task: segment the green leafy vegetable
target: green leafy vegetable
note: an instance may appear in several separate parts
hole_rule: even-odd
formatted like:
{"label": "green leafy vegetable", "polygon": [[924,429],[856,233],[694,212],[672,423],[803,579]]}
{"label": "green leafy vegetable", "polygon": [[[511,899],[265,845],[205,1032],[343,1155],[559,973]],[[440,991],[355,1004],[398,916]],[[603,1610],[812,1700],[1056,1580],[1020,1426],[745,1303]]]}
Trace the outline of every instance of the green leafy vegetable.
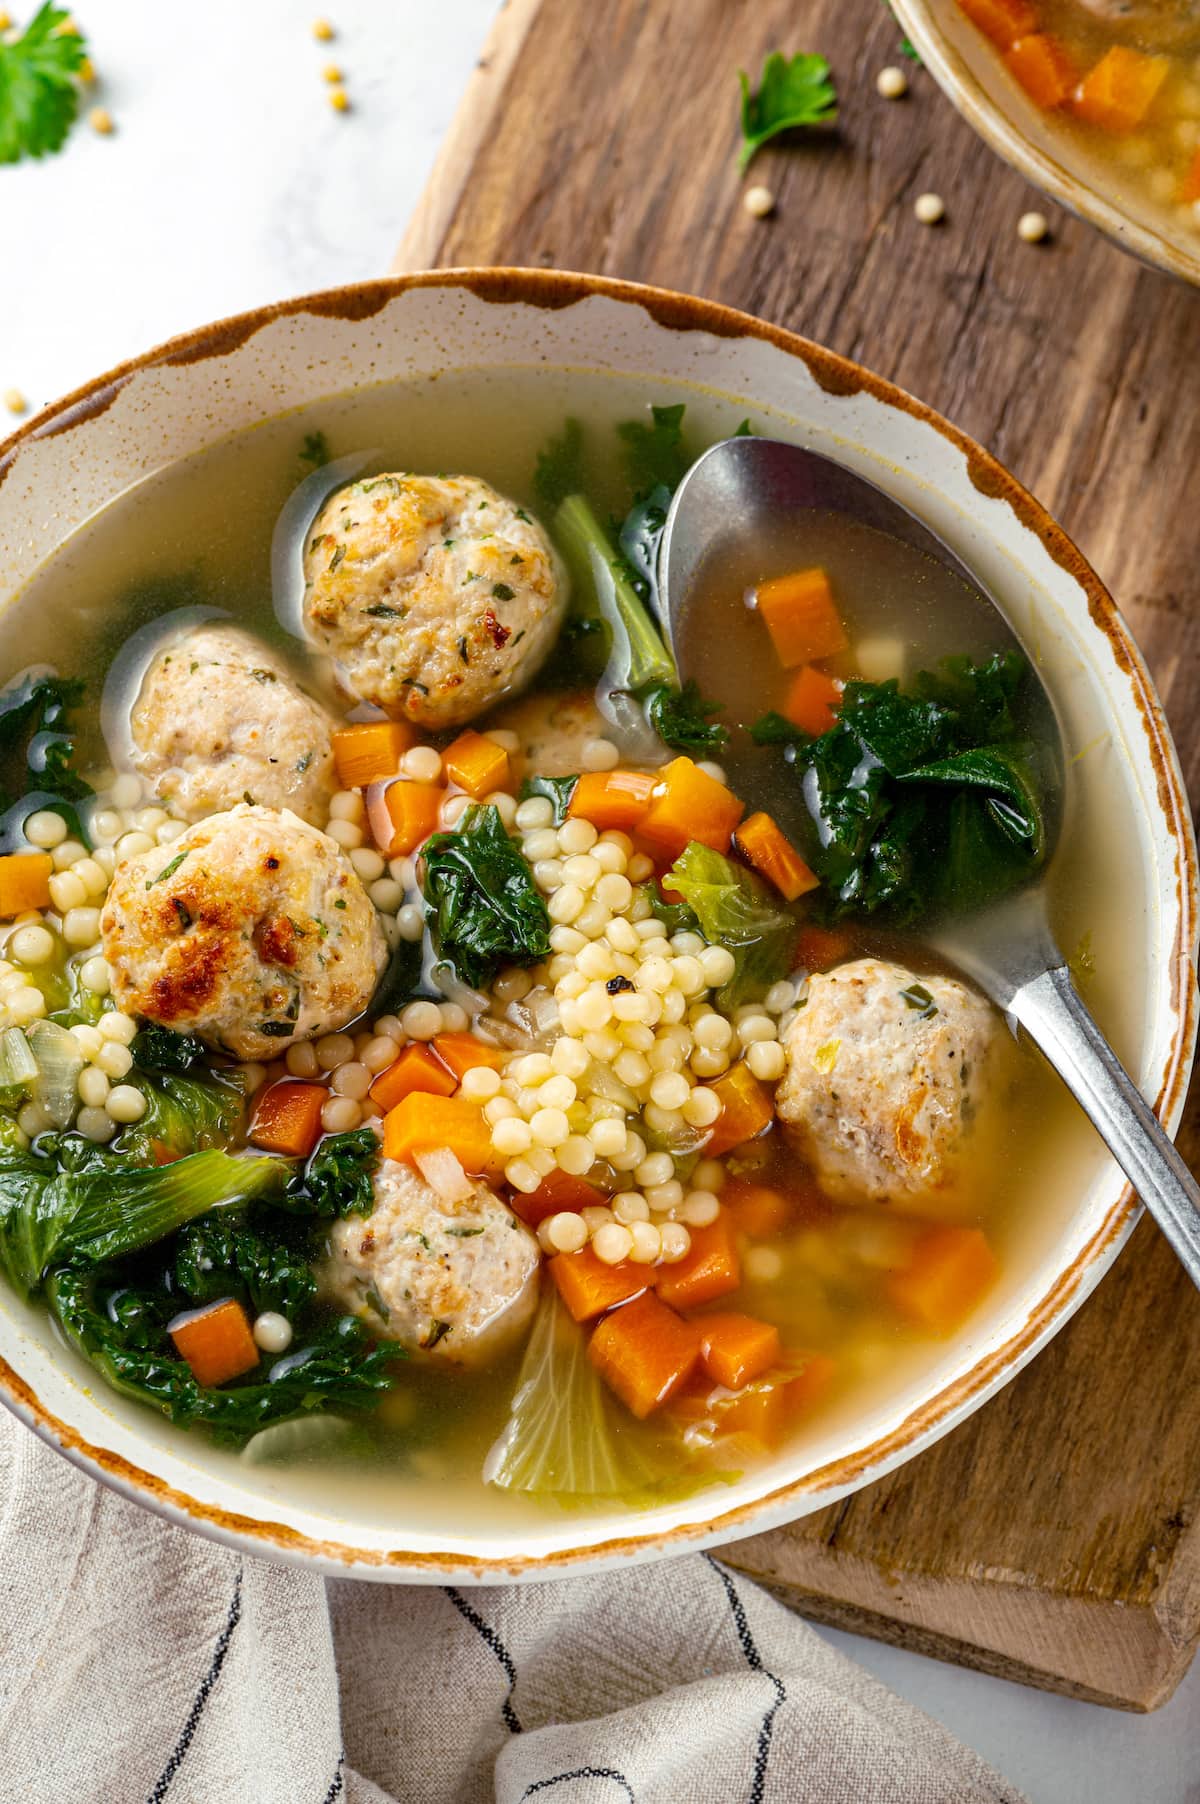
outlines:
{"label": "green leafy vegetable", "polygon": [[623,449],[626,472],[636,503],[648,499],[655,490],[664,489],[670,494],[678,485],[693,460],[683,441],[683,424],[686,408],[684,403],[663,406],[650,405],[650,422],[631,420],[619,423],[616,430]]}
{"label": "green leafy vegetable", "polygon": [[449,962],[460,979],[477,988],[489,983],[502,964],[532,964],[550,955],[550,922],[546,905],[533,880],[528,863],[508,834],[496,806],[477,803],[465,811],[459,831],[435,834],[425,843],[423,889],[428,920],[438,958]]}
{"label": "green leafy vegetable", "polygon": [[670,1497],[686,1495],[718,1475],[699,1473],[689,1466],[677,1440],[671,1443],[649,1424],[637,1423],[619,1410],[587,1356],[586,1334],[559,1302],[554,1286],[546,1285],[526,1348],[506,1426],[485,1460],[484,1480],[501,1488],[552,1498],[564,1505],[581,1505],[594,1498],[618,1499],[634,1508]]}
{"label": "green leafy vegetable", "polygon": [[4,823],[2,850],[14,849],[20,836],[14,829],[39,809],[60,813],[71,834],[90,844],[74,804],[92,795],[91,789],[74,771],[75,742],[68,726],[68,713],[81,700],[83,684],[49,675],[27,676],[0,693],[0,813],[18,809],[19,823]]}
{"label": "green leafy vegetable", "polygon": [[776,711],[769,711],[751,725],[750,734],[755,743],[762,745],[790,745],[802,742],[806,736],[801,728]]}
{"label": "green leafy vegetable", "polygon": [[577,494],[586,487],[583,445],[583,427],[577,419],[567,418],[561,437],[548,441],[538,456],[534,477],[534,488],[542,505],[550,511],[556,510],[570,496]]}
{"label": "green leafy vegetable", "polygon": [[723,704],[711,702],[703,697],[696,682],[690,678],[679,691],[659,685],[644,697],[648,720],[659,736],[668,746],[704,757],[722,751],[729,741],[729,729],[709,717],[723,711]]}
{"label": "green leafy vegetable", "polygon": [[117,1145],[120,1153],[141,1163],[156,1163],[165,1155],[173,1157],[225,1145],[240,1124],[245,1101],[239,1073],[210,1071],[204,1076],[183,1076],[165,1071],[140,1085],[148,1106],[140,1120],[122,1129]]}
{"label": "green leafy vegetable", "polygon": [[669,872],[668,887],[681,895],[698,918],[701,932],[710,943],[722,945],[735,957],[735,972],[718,994],[719,1005],[726,1010],[760,996],[792,968],[797,932],[796,919],[773,899],[765,884],[744,867],[735,864],[711,848],[691,841]]}
{"label": "green leafy vegetable", "polygon": [[921,672],[911,694],[901,694],[897,682],[847,684],[836,725],[819,738],[794,745],[790,751],[814,825],[809,857],[833,901],[834,912],[881,912],[903,922],[946,909],[967,910],[995,899],[1029,878],[1045,856],[1044,798],[1047,780],[1035,748],[1019,726],[1014,707],[1026,668],[1019,654],[1009,650],[975,666],[965,658],[946,659],[936,672]]}
{"label": "green leafy vegetable", "polygon": [[[572,613],[567,616],[551,653],[539,676],[539,683],[550,690],[578,690],[582,687],[594,687],[602,678],[609,659],[611,635],[604,619],[597,614],[591,616]],[[575,601],[581,600],[576,590]]]}
{"label": "green leafy vegetable", "polygon": [[268,1425],[307,1416],[325,1409],[356,1410],[373,1407],[392,1383],[392,1369],[404,1354],[394,1343],[372,1348],[360,1323],[348,1315],[313,1333],[272,1365],[256,1383],[234,1383],[218,1389],[199,1385],[185,1361],[174,1354],[165,1327],[177,1307],[164,1291],[137,1291],[107,1278],[67,1268],[53,1273],[47,1283],[48,1302],[68,1339],[116,1391],[156,1408],[178,1425],[207,1425],[218,1440],[238,1444]]}
{"label": "green leafy vegetable", "polygon": [[641,601],[649,603],[657,614],[657,570],[659,549],[672,497],[672,489],[662,483],[633,504],[618,532],[620,552],[626,566],[629,582]]}
{"label": "green leafy vegetable", "polygon": [[288,1206],[299,1212],[326,1218],[369,1212],[374,1205],[373,1176],[380,1157],[380,1142],[374,1130],[367,1126],[349,1132],[325,1136],[319,1143],[304,1171],[291,1180],[288,1187]]}
{"label": "green leafy vegetable", "polygon": [[566,818],[571,798],[578,780],[578,776],[550,777],[533,774],[524,779],[519,792],[519,800],[523,801],[535,797],[543,797],[551,801],[554,809],[554,825],[562,825]]}
{"label": "green leafy vegetable", "polygon": [[694,910],[685,902],[667,902],[662,892],[661,886],[657,879],[640,887],[640,893],[648,902],[654,917],[665,924],[669,936],[679,932],[701,932],[700,921]]}
{"label": "green leafy vegetable", "polygon": [[316,1294],[316,1280],[308,1254],[307,1236],[298,1235],[294,1223],[274,1217],[268,1229],[265,1223],[250,1225],[231,1211],[220,1211],[188,1225],[178,1237],[173,1268],[174,1292],[196,1305],[231,1296],[247,1301],[252,1315],[268,1310],[277,1311],[294,1323],[311,1304]]}
{"label": "green leafy vegetable", "polygon": [[67,10],[44,3],[21,35],[7,43],[0,37],[0,164],[16,163],[22,156],[37,158],[60,150],[78,112],[78,88],[76,79],[86,58],[86,41],[71,24]]}
{"label": "green leafy vegetable", "polygon": [[400,939],[394,948],[371,1002],[371,1015],[375,1018],[388,1014],[397,1014],[409,1002],[421,996],[432,994],[423,984],[423,946],[421,940],[411,941]]}
{"label": "green leafy vegetable", "polygon": [[155,1024],[148,1024],[135,1035],[130,1048],[134,1063],[139,1070],[183,1074],[205,1061],[208,1051],[199,1036],[178,1033]]}
{"label": "green leafy vegetable", "polygon": [[313,471],[326,465],[330,460],[330,452],[326,435],[322,430],[305,435],[299,455],[300,463]]}
{"label": "green leafy vegetable", "polygon": [[739,155],[739,171],[744,172],[764,143],[783,131],[833,123],[837,116],[837,98],[828,61],[820,55],[799,53],[789,59],[776,50],[766,58],[757,90],[752,91],[747,73],[739,72],[741,91],[741,123],[742,143]]}
{"label": "green leafy vegetable", "polygon": [[553,519],[553,535],[571,571],[579,608],[586,617],[603,620],[611,639],[606,675],[612,687],[638,691],[651,685],[679,686],[676,665],[637,592],[624,559],[617,554],[588,501],[580,494],[572,494],[562,503]]}

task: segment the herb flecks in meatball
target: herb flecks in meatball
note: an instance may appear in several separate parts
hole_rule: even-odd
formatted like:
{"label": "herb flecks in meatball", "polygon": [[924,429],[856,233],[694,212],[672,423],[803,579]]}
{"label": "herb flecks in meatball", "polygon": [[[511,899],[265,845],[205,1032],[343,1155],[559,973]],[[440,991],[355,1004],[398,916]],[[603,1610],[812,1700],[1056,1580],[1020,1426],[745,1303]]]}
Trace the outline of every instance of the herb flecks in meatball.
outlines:
{"label": "herb flecks in meatball", "polygon": [[479,1183],[469,1197],[449,1204],[408,1166],[384,1158],[375,1173],[373,1213],[338,1220],[330,1231],[330,1255],[322,1276],[326,1293],[341,1307],[364,1317],[373,1332],[446,1364],[474,1364],[495,1359],[526,1332],[536,1303],[539,1253],[535,1238],[491,1190]]}
{"label": "herb flecks in meatball", "polygon": [[223,623],[208,623],[163,648],[148,669],[131,715],[135,766],[177,813],[193,819],[246,802],[292,810],[309,821],[323,820],[335,782],[329,720],[323,708],[300,689],[285,663],[249,632]]}
{"label": "herb flecks in meatball", "polygon": [[530,515],[477,478],[386,474],[359,481],[333,494],[316,518],[306,542],[304,620],[312,641],[334,659],[342,682],[354,696],[429,729],[449,728],[468,721],[533,678],[555,641],[565,610],[568,590],[560,562],[540,526]]}
{"label": "herb flecks in meatball", "polygon": [[117,866],[101,918],[102,942],[119,1008],[175,1030],[199,1034],[213,1046],[246,1060],[272,1059],[295,1041],[336,1030],[363,1012],[387,956],[377,914],[346,856],[333,841],[289,812],[244,805],[211,817],[169,844],[135,855]]}

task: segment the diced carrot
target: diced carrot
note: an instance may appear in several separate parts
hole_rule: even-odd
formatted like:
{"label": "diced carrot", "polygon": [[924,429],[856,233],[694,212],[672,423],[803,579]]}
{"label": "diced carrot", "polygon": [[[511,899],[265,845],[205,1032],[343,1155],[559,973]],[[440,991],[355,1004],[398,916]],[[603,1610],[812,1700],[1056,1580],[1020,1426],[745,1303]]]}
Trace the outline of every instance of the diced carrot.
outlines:
{"label": "diced carrot", "polygon": [[702,1358],[709,1375],[718,1383],[735,1391],[760,1377],[779,1361],[780,1355],[780,1339],[778,1329],[772,1324],[738,1313],[720,1313],[697,1318]]}
{"label": "diced carrot", "polygon": [[1036,32],[1017,39],[1006,52],[1004,59],[1011,73],[1039,107],[1050,111],[1062,105],[1070,98],[1080,79],[1080,73],[1071,55],[1058,39],[1049,33]]}
{"label": "diced carrot", "polygon": [[528,1226],[535,1227],[550,1215],[561,1212],[581,1212],[584,1208],[606,1205],[609,1199],[605,1192],[585,1180],[555,1168],[543,1179],[537,1190],[531,1193],[514,1192],[511,1198],[511,1208]]}
{"label": "diced carrot", "polygon": [[8,918],[29,910],[49,907],[50,901],[48,882],[54,868],[53,858],[48,852],[10,854],[0,858],[0,918]]}
{"label": "diced carrot", "polygon": [[1164,56],[1150,56],[1122,45],[1116,45],[1109,49],[1100,60],[1083,78],[1074,94],[1073,109],[1077,116],[1111,134],[1124,134],[1135,130],[1145,118],[1170,70],[1170,60]]}
{"label": "diced carrot", "polygon": [[338,781],[344,789],[364,788],[369,785],[396,776],[402,754],[416,742],[416,730],[407,722],[387,720],[354,724],[334,730],[330,735]]}
{"label": "diced carrot", "polygon": [[178,1352],[187,1363],[198,1383],[206,1387],[218,1386],[258,1366],[260,1356],[245,1309],[236,1299],[225,1299],[176,1317],[167,1328]]}
{"label": "diced carrot", "polygon": [[733,832],[744,812],[744,805],[725,785],[699,769],[691,759],[681,755],[659,772],[654,798],[635,831],[650,848],[674,860],[690,841],[697,841],[723,853],[728,850]]}
{"label": "diced carrot", "polygon": [[576,1321],[586,1321],[645,1291],[651,1282],[652,1268],[627,1261],[612,1265],[602,1262],[588,1245],[575,1252],[557,1254],[549,1262],[549,1269],[564,1303]]}
{"label": "diced carrot", "polygon": [[459,1078],[424,1044],[415,1041],[404,1048],[394,1062],[374,1078],[369,1091],[371,1097],[385,1112],[393,1108],[412,1092],[419,1092],[428,1095],[450,1096],[457,1089]]}
{"label": "diced carrot", "polygon": [[788,901],[794,901],[801,895],[819,886],[820,879],[813,873],[771,817],[759,811],[739,824],[734,836],[736,846],[746,861],[771,882]]}
{"label": "diced carrot", "polygon": [[1196,149],[1180,193],[1180,201],[1192,203],[1200,200],[1200,149]]}
{"label": "diced carrot", "polygon": [[600,831],[613,830],[632,832],[646,813],[659,780],[658,774],[624,770],[614,770],[601,773],[585,773],[579,777],[571,796],[567,811],[569,816],[587,820]]}
{"label": "diced carrot", "polygon": [[1033,6],[1026,0],[958,0],[960,10],[988,37],[1003,50],[1016,40],[1037,30],[1038,20]]}
{"label": "diced carrot", "polygon": [[296,1158],[307,1158],[322,1134],[321,1112],[331,1093],[325,1086],[301,1081],[284,1080],[268,1087],[258,1097],[247,1137],[253,1144],[265,1150]]}
{"label": "diced carrot", "polygon": [[484,1176],[497,1180],[503,1176],[503,1160],[492,1146],[490,1129],[479,1107],[463,1099],[412,1090],[384,1117],[384,1153],[387,1158],[411,1162],[417,1152],[445,1148],[455,1153],[468,1176]]}
{"label": "diced carrot", "polygon": [[595,1329],[588,1347],[588,1356],[607,1384],[638,1419],[644,1418],[665,1403],[683,1384],[697,1365],[700,1353],[700,1337],[695,1325],[684,1321],[652,1293],[646,1293],[608,1315]]}
{"label": "diced carrot", "polygon": [[732,1218],[722,1212],[710,1225],[690,1228],[691,1246],[684,1258],[673,1264],[654,1267],[655,1287],[661,1299],[680,1309],[697,1308],[737,1288],[740,1281],[740,1265],[735,1243],[735,1231]]}
{"label": "diced carrot", "polygon": [[794,1221],[795,1211],[789,1198],[782,1190],[736,1176],[726,1178],[720,1193],[721,1206],[731,1212],[737,1229],[753,1238],[769,1238],[780,1234]]}
{"label": "diced carrot", "polygon": [[511,780],[511,766],[508,752],[494,741],[473,730],[466,730],[460,734],[443,754],[443,768],[448,777],[475,799],[481,799],[498,789],[505,788]]}
{"label": "diced carrot", "polygon": [[834,1362],[825,1355],[813,1353],[802,1358],[801,1369],[796,1370],[797,1359],[789,1354],[787,1368],[751,1383],[718,1409],[718,1419],[722,1431],[748,1435],[770,1449],[778,1447],[798,1421],[809,1412],[825,1393],[834,1374]]}
{"label": "diced carrot", "polygon": [[834,929],[827,929],[811,922],[802,926],[797,937],[797,960],[795,968],[810,971],[823,971],[847,958],[853,950],[853,940],[847,933]]}
{"label": "diced carrot", "polygon": [[704,1149],[706,1157],[718,1157],[758,1135],[771,1123],[774,1111],[770,1095],[744,1062],[740,1061],[710,1086],[722,1104],[722,1113],[717,1119]]}
{"label": "diced carrot", "polygon": [[467,1070],[484,1066],[499,1070],[503,1067],[506,1055],[502,1049],[489,1045],[467,1032],[440,1034],[431,1043],[438,1056],[460,1083]]}
{"label": "diced carrot", "polygon": [[769,580],[758,585],[755,596],[757,609],[769,632],[779,661],[787,668],[828,657],[846,648],[848,640],[835,603],[827,574],[822,568],[812,568]]}
{"label": "diced carrot", "polygon": [[842,682],[811,664],[804,664],[795,674],[789,685],[782,709],[786,718],[811,737],[819,737],[835,725],[844,687]]}
{"label": "diced carrot", "polygon": [[887,1286],[892,1300],[901,1311],[924,1328],[941,1335],[953,1331],[968,1316],[998,1274],[998,1262],[981,1229],[947,1226],[931,1228],[916,1242],[909,1267],[892,1275]]}
{"label": "diced carrot", "polygon": [[377,847],[387,858],[410,854],[437,828],[440,809],[447,793],[443,786],[397,779],[383,787],[371,787],[367,797],[368,822]]}

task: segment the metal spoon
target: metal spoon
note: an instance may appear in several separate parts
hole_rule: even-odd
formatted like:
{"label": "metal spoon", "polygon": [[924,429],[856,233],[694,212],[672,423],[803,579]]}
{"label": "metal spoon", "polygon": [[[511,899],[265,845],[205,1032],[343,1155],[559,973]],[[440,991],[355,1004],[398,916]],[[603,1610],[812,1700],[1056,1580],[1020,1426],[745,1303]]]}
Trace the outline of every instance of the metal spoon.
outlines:
{"label": "metal spoon", "polygon": [[[923,936],[973,980],[1037,1045],[1074,1095],[1174,1248],[1193,1281],[1200,1287],[1200,1188],[1079,996],[1047,920],[1045,879],[1069,796],[1064,786],[1061,804],[1047,822],[1047,857],[1036,879],[995,906],[922,928]],[[968,604],[986,610],[989,644],[999,646],[1018,642],[994,600],[954,554],[916,517],[868,481],[824,456],[786,443],[743,436],[718,443],[693,465],[674,495],[660,544],[658,574],[661,622],[678,661],[686,608],[702,586],[706,570],[745,568],[755,546],[780,541],[790,518],[834,511],[882,531],[941,562],[966,586]],[[1044,733],[1065,777],[1069,777],[1053,703],[1030,664],[1044,704]],[[753,784],[752,762],[738,780]]]}

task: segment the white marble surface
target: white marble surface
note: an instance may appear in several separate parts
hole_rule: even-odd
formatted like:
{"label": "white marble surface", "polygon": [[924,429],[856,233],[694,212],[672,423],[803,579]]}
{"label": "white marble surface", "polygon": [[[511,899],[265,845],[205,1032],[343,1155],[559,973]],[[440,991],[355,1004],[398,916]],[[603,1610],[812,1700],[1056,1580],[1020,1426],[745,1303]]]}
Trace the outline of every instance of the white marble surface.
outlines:
{"label": "white marble surface", "polygon": [[[162,0],[79,0],[101,82],[96,98],[113,112],[118,130],[105,140],[82,125],[57,159],[0,170],[0,392],[17,386],[38,406],[121,359],[179,331],[253,304],[385,270],[486,31],[495,0],[441,0],[435,9],[411,0],[328,0],[339,37],[330,46],[314,42],[309,26],[319,7],[290,0],[212,0],[199,7],[163,6]],[[1042,1804],[1200,1804],[1200,1665],[1167,1709],[1145,1719],[1079,1705],[844,1635],[830,1635],[837,1644],[980,1750]],[[345,70],[354,111],[343,118],[330,109],[320,70],[332,60]]]}

